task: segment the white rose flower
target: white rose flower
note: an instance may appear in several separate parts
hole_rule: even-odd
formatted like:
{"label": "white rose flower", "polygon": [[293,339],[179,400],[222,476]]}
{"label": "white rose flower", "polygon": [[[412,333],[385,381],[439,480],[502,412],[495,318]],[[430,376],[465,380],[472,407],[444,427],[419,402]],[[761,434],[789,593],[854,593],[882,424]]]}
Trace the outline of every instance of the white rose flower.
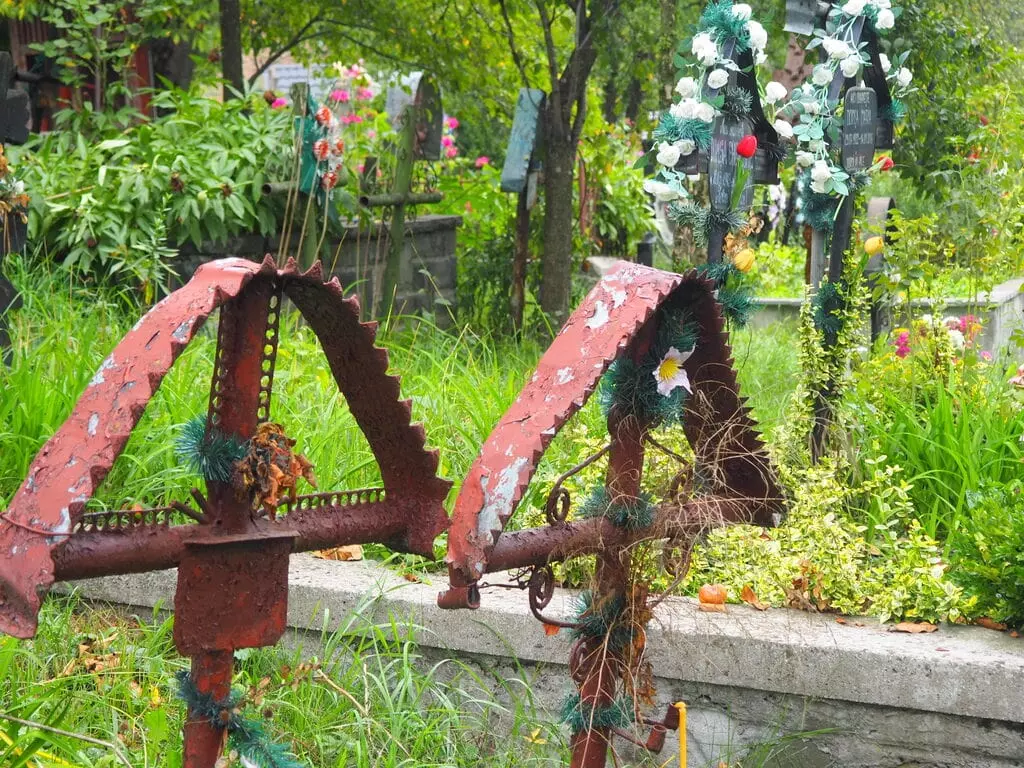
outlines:
{"label": "white rose flower", "polygon": [[950,341],[955,350],[963,350],[965,347],[966,341],[963,333],[957,329],[950,329],[948,332]]}
{"label": "white rose flower", "polygon": [[780,137],[784,139],[792,139],[794,136],[793,126],[788,122],[778,118],[774,123],[774,127]]}
{"label": "white rose flower", "polygon": [[799,166],[803,168],[810,167],[814,161],[814,156],[812,153],[804,151],[798,151],[796,154],[796,161]]}
{"label": "white rose flower", "polygon": [[870,0],[870,4],[879,9],[887,9],[891,8],[891,0]]}
{"label": "white rose flower", "polygon": [[886,8],[879,10],[875,23],[876,28],[880,30],[887,30],[893,28],[895,21],[895,17],[892,11]]}
{"label": "white rose flower", "polygon": [[816,153],[821,151],[825,149],[824,141],[820,139],[816,139],[808,142],[808,147],[810,151]]}
{"label": "white rose flower", "polygon": [[694,141],[689,139],[682,139],[676,142],[676,146],[680,149],[680,155],[684,157],[693,153],[696,149],[696,145]]}
{"label": "white rose flower", "polygon": [[677,83],[674,91],[683,98],[690,98],[694,96],[696,92],[697,86],[696,80],[692,77],[682,77]]}
{"label": "white rose flower", "polygon": [[718,50],[717,45],[708,33],[702,31],[694,37],[691,48],[692,54],[705,66],[713,66],[718,60]]}
{"label": "white rose flower", "polygon": [[725,70],[720,68],[712,71],[708,76],[707,83],[710,88],[716,90],[720,89],[728,83],[729,75]]}
{"label": "white rose flower", "polygon": [[867,0],[848,0],[842,7],[843,13],[853,17],[858,16],[862,14],[867,4]]}
{"label": "white rose flower", "polygon": [[768,104],[773,105],[786,98],[788,93],[786,87],[777,81],[770,81],[765,88],[765,99]]}
{"label": "white rose flower", "polygon": [[817,160],[814,164],[811,170],[812,190],[817,193],[826,193],[825,185],[832,177],[832,171],[827,161],[823,160]]}
{"label": "white rose flower", "polygon": [[816,100],[808,100],[800,102],[805,113],[811,115],[817,115],[820,111],[820,103]]}
{"label": "white rose flower", "polygon": [[861,62],[859,56],[853,55],[842,60],[840,67],[844,77],[851,78],[855,77],[860,70]]}
{"label": "white rose flower", "polygon": [[695,115],[696,118],[706,123],[710,123],[714,120],[716,112],[714,107],[712,105],[705,103],[700,103],[697,107]]}
{"label": "white rose flower", "polygon": [[833,80],[833,70],[827,65],[823,64],[819,64],[814,67],[812,75],[812,81],[815,85],[822,86],[828,85]]}
{"label": "white rose flower", "polygon": [[767,33],[763,26],[758,22],[754,20],[750,20],[747,25],[752,49],[763,51],[767,45],[768,38]]}
{"label": "white rose flower", "polygon": [[658,151],[656,157],[658,163],[669,168],[674,168],[680,158],[680,149],[675,144],[671,144],[667,142],[661,142],[658,147]]}
{"label": "white rose flower", "polygon": [[838,39],[830,37],[823,39],[822,46],[830,58],[835,59],[842,59],[850,55],[851,52],[850,47],[846,42]]}
{"label": "white rose flower", "polygon": [[15,196],[19,196],[25,193],[25,189],[26,189],[24,181],[20,180],[13,183],[13,193]]}
{"label": "white rose flower", "polygon": [[908,87],[911,83],[913,79],[913,74],[908,68],[904,67],[898,71],[896,78],[899,85],[904,88]]}
{"label": "white rose flower", "polygon": [[644,191],[654,196],[657,202],[669,202],[678,199],[682,196],[678,190],[666,183],[652,179],[644,180],[643,187]]}
{"label": "white rose flower", "polygon": [[745,3],[738,3],[733,5],[732,12],[734,17],[741,20],[749,20],[752,15],[752,9],[750,5]]}
{"label": "white rose flower", "polygon": [[754,62],[756,66],[760,66],[764,64],[767,60],[767,53],[763,50],[756,50],[754,57]]}
{"label": "white rose flower", "polygon": [[699,102],[692,98],[685,98],[670,107],[670,114],[674,117],[682,120],[695,118],[696,114],[696,109]]}
{"label": "white rose flower", "polygon": [[888,73],[891,68],[891,63],[889,58],[885,53],[880,53],[879,57],[883,73]]}

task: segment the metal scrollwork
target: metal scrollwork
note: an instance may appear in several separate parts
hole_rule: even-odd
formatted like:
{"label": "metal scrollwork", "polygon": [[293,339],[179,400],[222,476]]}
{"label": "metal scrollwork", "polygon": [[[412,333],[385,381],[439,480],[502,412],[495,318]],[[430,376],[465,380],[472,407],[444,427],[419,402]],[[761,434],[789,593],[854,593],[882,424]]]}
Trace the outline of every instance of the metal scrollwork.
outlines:
{"label": "metal scrollwork", "polygon": [[571,504],[571,497],[569,491],[564,487],[564,483],[571,477],[577,474],[604,456],[611,449],[609,444],[579,464],[573,467],[557,479],[548,495],[545,505],[545,516],[549,525],[557,525],[566,522]]}
{"label": "metal scrollwork", "polygon": [[533,568],[528,584],[528,593],[530,610],[537,619],[543,623],[561,628],[576,628],[576,623],[565,622],[547,617],[542,614],[543,609],[550,603],[555,591],[555,579],[553,569],[549,564]]}

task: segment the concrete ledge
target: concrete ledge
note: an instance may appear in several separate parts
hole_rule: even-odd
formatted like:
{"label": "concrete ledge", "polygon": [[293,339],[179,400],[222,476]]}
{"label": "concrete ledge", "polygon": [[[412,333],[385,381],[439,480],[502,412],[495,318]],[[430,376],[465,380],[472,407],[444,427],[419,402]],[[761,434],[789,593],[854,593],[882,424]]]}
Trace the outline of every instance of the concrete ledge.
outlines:
{"label": "concrete ledge", "polygon": [[[692,599],[672,598],[660,605],[648,634],[650,659],[659,677],[709,684],[1024,724],[1024,640],[977,627],[944,626],[932,634],[911,635],[894,633],[868,619],[860,626],[837,623],[834,617],[786,610],[759,612],[744,606],[730,606],[726,614],[700,612]],[[326,610],[330,630],[374,594],[387,596],[373,606],[374,615],[407,617],[421,628],[419,644],[447,651],[565,665],[570,642],[567,631],[549,638],[529,612],[525,592],[495,588],[484,591],[479,611],[440,611],[434,603],[442,582],[411,584],[372,562],[342,563],[300,556],[292,558],[288,617],[291,628],[321,631]],[[74,584],[89,599],[150,608],[173,603],[174,571],[86,580]],[[548,610],[551,616],[565,618],[571,611],[573,594],[560,590]]]}

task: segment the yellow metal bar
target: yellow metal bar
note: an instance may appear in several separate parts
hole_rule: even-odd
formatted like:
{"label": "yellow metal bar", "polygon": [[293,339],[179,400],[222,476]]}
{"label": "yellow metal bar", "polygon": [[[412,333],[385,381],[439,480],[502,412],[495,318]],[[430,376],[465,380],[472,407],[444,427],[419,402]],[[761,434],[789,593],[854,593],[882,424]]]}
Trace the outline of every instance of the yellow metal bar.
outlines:
{"label": "yellow metal bar", "polygon": [[687,768],[687,748],[686,703],[681,701],[674,704],[679,714],[679,724],[678,728],[679,742],[679,762],[680,768]]}

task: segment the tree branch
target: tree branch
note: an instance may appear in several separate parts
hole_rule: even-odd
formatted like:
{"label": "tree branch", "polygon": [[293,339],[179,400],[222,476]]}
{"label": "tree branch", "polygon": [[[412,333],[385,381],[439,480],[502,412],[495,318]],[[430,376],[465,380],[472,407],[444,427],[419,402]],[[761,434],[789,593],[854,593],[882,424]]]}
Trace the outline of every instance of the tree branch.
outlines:
{"label": "tree branch", "polygon": [[307,31],[322,19],[318,14],[311,19],[286,43],[282,46],[257,68],[253,75],[249,79],[249,85],[252,86],[257,80],[272,64],[280,58],[292,48],[304,41],[319,36],[319,32],[307,35]]}
{"label": "tree branch", "polygon": [[505,0],[499,0],[500,9],[506,30],[506,36],[512,57],[518,70],[523,80],[525,87],[530,88],[531,86],[525,67],[516,44],[514,32],[508,12],[507,6]]}

